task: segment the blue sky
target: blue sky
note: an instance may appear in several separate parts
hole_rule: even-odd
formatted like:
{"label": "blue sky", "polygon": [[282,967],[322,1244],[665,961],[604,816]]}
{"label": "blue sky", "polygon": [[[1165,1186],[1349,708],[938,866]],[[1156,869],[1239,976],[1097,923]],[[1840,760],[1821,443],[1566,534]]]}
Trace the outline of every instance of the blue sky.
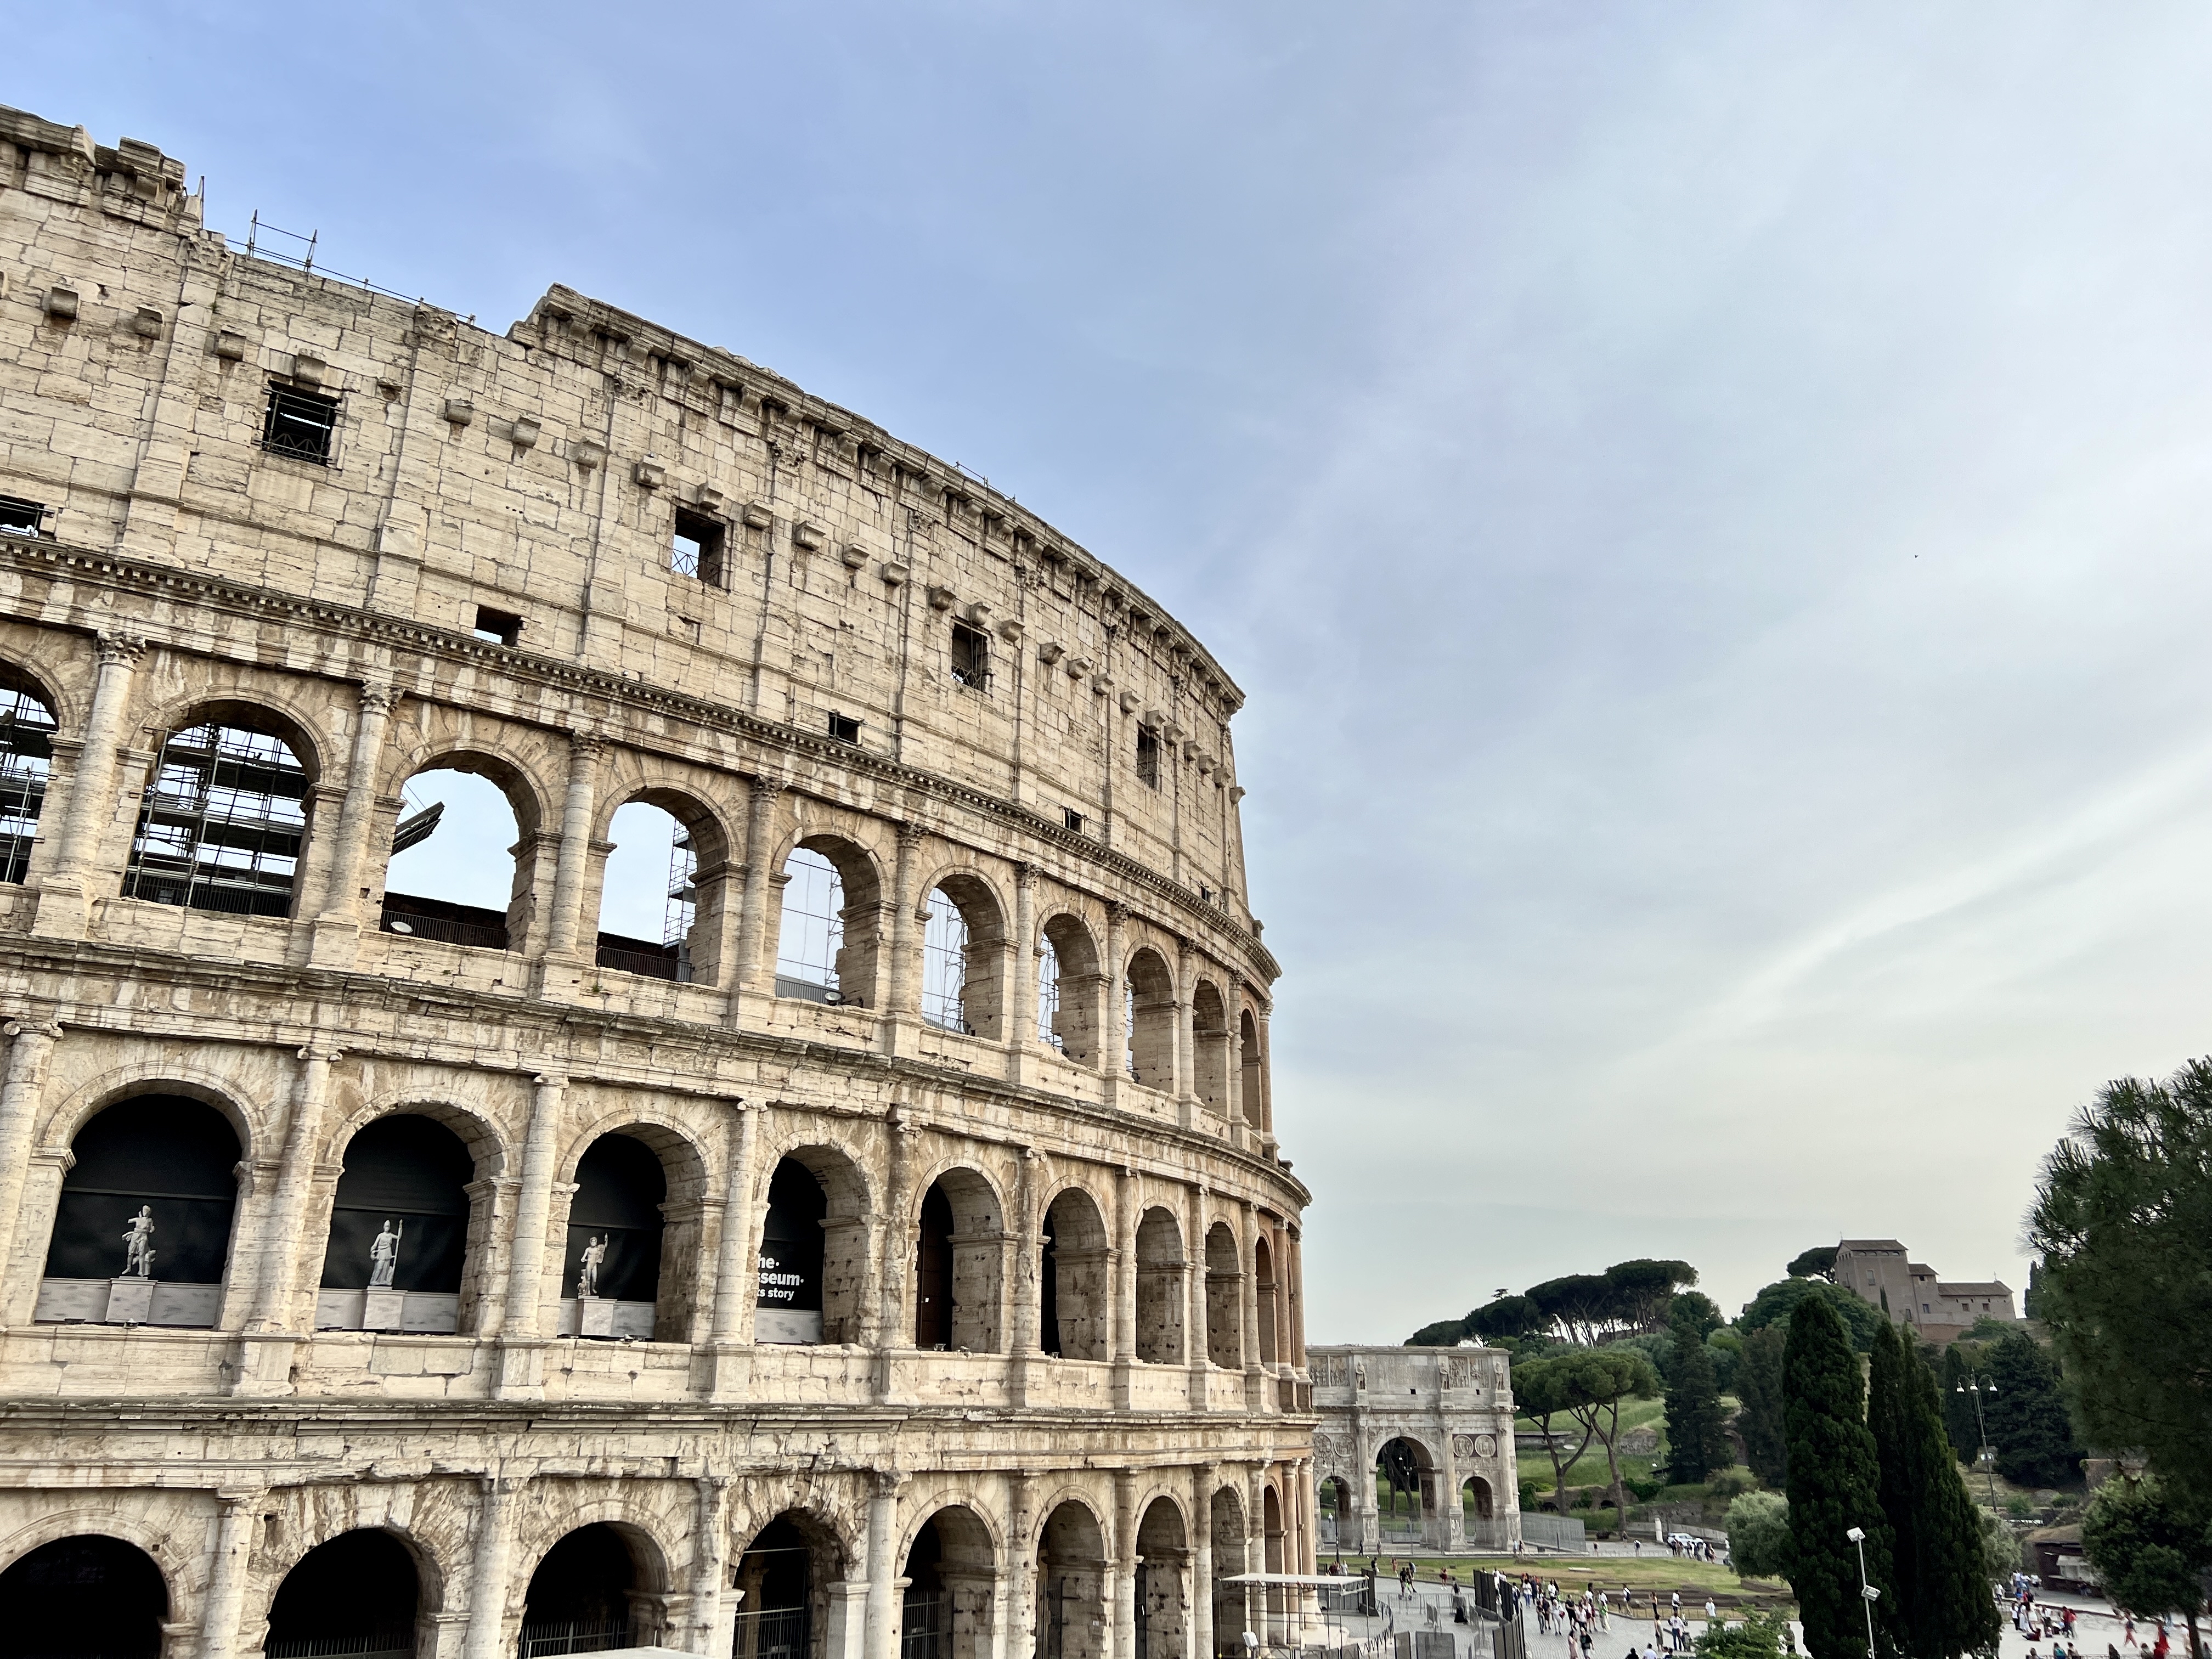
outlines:
{"label": "blue sky", "polygon": [[207,177],[211,223],[242,235],[249,213],[320,235],[324,262],[503,326],[556,280],[747,355],[993,480],[1127,573],[1210,643],[1251,696],[1237,731],[1254,898],[1286,969],[1275,1021],[1279,1112],[1288,1152],[1316,1189],[1307,1253],[1311,1338],[1389,1341],[1507,1287],[1639,1254],[1687,1256],[1731,1308],[1809,1243],[1894,1234],[1949,1278],[2025,1279],[2019,1227],[2037,1159],[2095,1087],[2211,1050],[2212,671],[2208,671],[2212,431],[2212,15],[2193,8],[1528,4],[934,4],[476,8],[103,5],[16,19],[0,100],[158,144]]}

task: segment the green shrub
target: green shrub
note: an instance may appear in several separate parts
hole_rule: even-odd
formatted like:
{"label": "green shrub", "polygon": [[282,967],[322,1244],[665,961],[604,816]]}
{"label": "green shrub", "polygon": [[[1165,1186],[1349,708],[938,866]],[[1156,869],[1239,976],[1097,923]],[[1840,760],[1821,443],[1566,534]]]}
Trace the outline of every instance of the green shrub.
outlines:
{"label": "green shrub", "polygon": [[1699,1659],[1777,1659],[1795,1646],[1790,1638],[1786,1619],[1780,1613],[1753,1613],[1740,1624],[1710,1628],[1696,1638],[1695,1651]]}
{"label": "green shrub", "polygon": [[1623,1484],[1631,1495],[1639,1503],[1648,1503],[1658,1497],[1665,1488],[1663,1481],[1655,1477],[1640,1478],[1631,1474],[1625,1474]]}
{"label": "green shrub", "polygon": [[1731,1565],[1740,1577],[1778,1578],[1787,1576],[1790,1538],[1787,1500],[1778,1493],[1747,1492],[1733,1499],[1723,1522],[1729,1542]]}
{"label": "green shrub", "polygon": [[1717,1472],[1708,1482],[1708,1489],[1715,1497],[1733,1498],[1758,1488],[1759,1482],[1750,1471],[1739,1468],[1729,1468]]}

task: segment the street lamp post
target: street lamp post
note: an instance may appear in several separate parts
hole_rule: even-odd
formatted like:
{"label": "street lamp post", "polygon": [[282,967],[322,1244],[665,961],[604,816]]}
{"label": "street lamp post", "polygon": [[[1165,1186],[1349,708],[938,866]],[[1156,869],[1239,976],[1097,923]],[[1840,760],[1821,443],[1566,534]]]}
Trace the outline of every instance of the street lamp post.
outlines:
{"label": "street lamp post", "polygon": [[1868,1582],[1864,1559],[1863,1545],[1866,1534],[1862,1528],[1853,1527],[1847,1531],[1846,1537],[1856,1548],[1862,1582],[1862,1595],[1865,1612],[1868,1643],[1868,1659],[1876,1659],[1872,1611],[1881,1592]]}
{"label": "street lamp post", "polygon": [[1966,1381],[1957,1386],[1956,1391],[1972,1394],[1976,1406],[1978,1427],[1981,1442],[1977,1460],[1984,1466],[1990,1491],[1990,1501],[1992,1510],[1996,1505],[1993,1460],[1988,1443],[1982,1400],[1984,1392],[1993,1398],[1996,1393],[1993,1376],[1985,1380],[1970,1373]]}

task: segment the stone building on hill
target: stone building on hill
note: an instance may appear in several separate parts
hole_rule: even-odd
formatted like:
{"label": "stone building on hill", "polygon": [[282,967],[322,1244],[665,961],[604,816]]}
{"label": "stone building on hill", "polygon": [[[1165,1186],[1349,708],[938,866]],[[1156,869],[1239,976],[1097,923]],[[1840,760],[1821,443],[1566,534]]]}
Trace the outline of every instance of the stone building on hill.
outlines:
{"label": "stone building on hill", "polygon": [[1948,1345],[1983,1317],[2014,1323],[2016,1318],[2010,1289],[2000,1282],[1942,1282],[1932,1267],[1910,1261],[1905,1246],[1893,1238],[1840,1241],[1833,1273],[1835,1283],[1876,1306],[1886,1306],[1893,1322],[1912,1326],[1922,1340]]}
{"label": "stone building on hill", "polygon": [[[440,309],[241,250],[204,227],[182,164],[150,148],[0,111],[0,999],[9,1041],[0,1104],[0,1612],[20,1641],[116,1654],[507,1656],[655,1644],[740,1659],[1198,1659],[1279,1614],[1221,1580],[1313,1560],[1310,1395],[1301,1325],[1300,1185],[1273,1136],[1268,1065],[1271,957],[1246,895],[1231,722],[1243,696],[1204,646],[1126,579],[1003,495],[753,364],[559,287],[502,336]],[[602,919],[619,860],[643,854],[666,901],[646,922]],[[410,886],[424,845],[477,860],[459,891]],[[502,828],[440,824],[475,789]]]}

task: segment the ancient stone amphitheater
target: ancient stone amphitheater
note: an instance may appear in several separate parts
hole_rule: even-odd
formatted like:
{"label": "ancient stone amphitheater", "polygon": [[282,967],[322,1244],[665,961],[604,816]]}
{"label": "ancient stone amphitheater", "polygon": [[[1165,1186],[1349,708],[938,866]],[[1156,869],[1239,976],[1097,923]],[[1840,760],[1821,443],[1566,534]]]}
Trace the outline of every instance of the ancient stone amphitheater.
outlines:
{"label": "ancient stone amphitheater", "polygon": [[9,1042],[0,1100],[0,1626],[23,1653],[529,1656],[652,1645],[744,1659],[1199,1659],[1282,1620],[1284,1592],[1228,1581],[1311,1562],[1314,1522],[1295,1181],[1270,1132],[1267,955],[1245,893],[1230,722],[1241,695],[1205,648],[1126,580],[1000,494],[762,368],[559,287],[504,335],[205,231],[181,164],[148,145],[0,112],[0,964]]}

